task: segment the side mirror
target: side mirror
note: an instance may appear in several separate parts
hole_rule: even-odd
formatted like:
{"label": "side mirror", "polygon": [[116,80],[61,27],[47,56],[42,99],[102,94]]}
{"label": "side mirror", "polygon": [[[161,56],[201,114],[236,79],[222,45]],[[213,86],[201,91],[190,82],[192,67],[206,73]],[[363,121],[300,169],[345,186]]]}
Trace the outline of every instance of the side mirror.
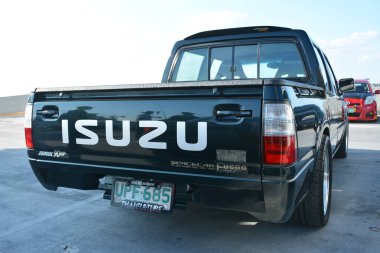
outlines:
{"label": "side mirror", "polygon": [[380,94],[380,90],[376,90],[375,93],[376,94]]}
{"label": "side mirror", "polygon": [[350,90],[355,90],[355,82],[353,78],[343,78],[345,79],[340,79],[339,82],[339,89],[343,92]]}

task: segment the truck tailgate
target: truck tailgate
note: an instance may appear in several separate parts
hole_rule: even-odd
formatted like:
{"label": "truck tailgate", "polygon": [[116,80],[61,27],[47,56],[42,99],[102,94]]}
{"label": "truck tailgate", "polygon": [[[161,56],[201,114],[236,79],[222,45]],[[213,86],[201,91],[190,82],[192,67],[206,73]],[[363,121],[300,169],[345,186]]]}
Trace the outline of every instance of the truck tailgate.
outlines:
{"label": "truck tailgate", "polygon": [[262,86],[248,86],[244,87],[217,87],[161,89],[105,90],[97,91],[86,90],[55,92],[35,92],[33,112],[33,126],[34,154],[38,161],[50,161],[66,163],[76,163],[92,165],[112,166],[145,170],[156,170],[162,173],[189,173],[202,175],[253,178],[261,179],[261,120]]}

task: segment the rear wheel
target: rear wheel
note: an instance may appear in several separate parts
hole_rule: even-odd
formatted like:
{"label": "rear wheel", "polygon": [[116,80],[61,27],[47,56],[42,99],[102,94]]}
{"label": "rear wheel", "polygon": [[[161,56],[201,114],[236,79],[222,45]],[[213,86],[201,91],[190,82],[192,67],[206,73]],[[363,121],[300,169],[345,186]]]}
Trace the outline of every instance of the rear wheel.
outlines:
{"label": "rear wheel", "polygon": [[292,221],[304,225],[318,227],[322,227],[326,225],[329,219],[331,206],[332,172],[332,163],[331,146],[329,137],[324,135],[322,139],[322,142],[318,152],[318,158],[316,164],[316,166],[312,180],[308,194],[295,211],[292,218]]}
{"label": "rear wheel", "polygon": [[343,138],[342,142],[336,154],[335,153],[335,158],[347,158],[348,146],[349,129],[348,125],[347,125]]}

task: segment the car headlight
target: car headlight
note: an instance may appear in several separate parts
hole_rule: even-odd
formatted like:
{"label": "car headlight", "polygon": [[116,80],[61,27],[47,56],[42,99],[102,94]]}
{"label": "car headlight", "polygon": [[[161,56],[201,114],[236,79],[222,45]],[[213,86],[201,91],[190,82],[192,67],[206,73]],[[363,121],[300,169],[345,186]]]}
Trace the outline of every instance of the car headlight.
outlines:
{"label": "car headlight", "polygon": [[364,104],[366,105],[371,104],[373,103],[375,98],[373,97],[375,96],[368,96],[366,99]]}

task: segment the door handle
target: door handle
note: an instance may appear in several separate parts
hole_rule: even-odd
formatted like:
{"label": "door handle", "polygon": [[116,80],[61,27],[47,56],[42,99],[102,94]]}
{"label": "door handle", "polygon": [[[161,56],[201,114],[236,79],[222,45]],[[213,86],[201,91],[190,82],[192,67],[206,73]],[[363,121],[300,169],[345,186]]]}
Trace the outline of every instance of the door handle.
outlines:
{"label": "door handle", "polygon": [[250,110],[217,110],[216,113],[216,118],[219,120],[238,120],[245,117],[252,117],[252,111]]}
{"label": "door handle", "polygon": [[42,110],[37,110],[37,115],[39,115],[45,118],[54,119],[58,118],[59,114],[59,110],[58,107],[54,106],[49,106],[47,107],[43,107]]}

